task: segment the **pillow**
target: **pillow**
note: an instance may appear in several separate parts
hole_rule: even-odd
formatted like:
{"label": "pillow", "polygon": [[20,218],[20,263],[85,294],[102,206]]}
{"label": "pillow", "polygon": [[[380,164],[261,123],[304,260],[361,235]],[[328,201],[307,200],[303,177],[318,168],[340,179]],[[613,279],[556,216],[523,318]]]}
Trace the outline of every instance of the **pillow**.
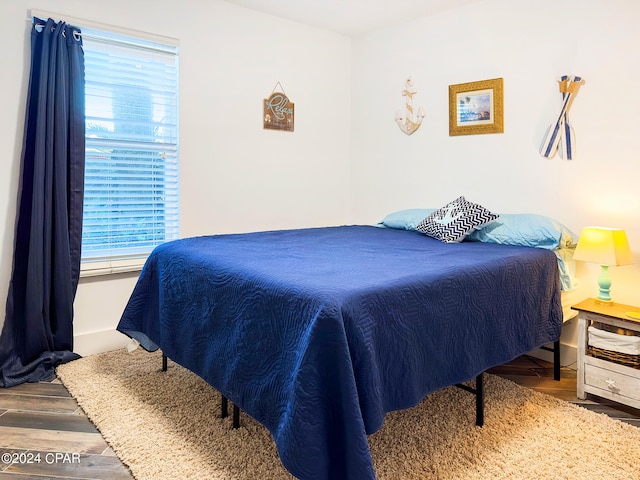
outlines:
{"label": "pillow", "polygon": [[467,238],[468,240],[502,244],[534,247],[552,250],[560,247],[565,248],[575,247],[578,237],[569,229],[555,220],[541,215],[531,214],[500,214],[499,219],[488,224],[479,230],[471,232]]}
{"label": "pillow", "polygon": [[428,215],[436,209],[405,209],[389,214],[378,224],[390,228],[409,230],[415,230],[416,226]]}
{"label": "pillow", "polygon": [[560,272],[561,290],[568,291],[575,289],[577,284],[575,277],[575,262],[572,257],[578,238],[571,230],[562,224],[548,217],[534,214],[501,214],[499,219],[488,224],[481,229],[470,233],[466,240],[540,248],[554,251],[556,255]]}
{"label": "pillow", "polygon": [[498,218],[498,216],[480,205],[467,201],[463,195],[439,209],[430,214],[416,226],[416,230],[445,243],[455,243],[460,242],[471,232]]}
{"label": "pillow", "polygon": [[559,271],[561,287],[561,290],[566,291],[571,291],[577,289],[578,282],[575,276],[576,270],[575,261],[573,258],[573,254],[576,248],[560,247],[554,250],[557,260]]}

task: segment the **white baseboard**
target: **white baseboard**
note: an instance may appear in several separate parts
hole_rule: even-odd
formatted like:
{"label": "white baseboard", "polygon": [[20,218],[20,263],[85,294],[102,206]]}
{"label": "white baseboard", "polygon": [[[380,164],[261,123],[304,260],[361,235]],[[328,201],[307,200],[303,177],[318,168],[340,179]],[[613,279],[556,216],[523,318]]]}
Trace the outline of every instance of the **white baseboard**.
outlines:
{"label": "white baseboard", "polygon": [[86,356],[124,348],[129,344],[130,338],[114,329],[74,335],[74,352],[82,356]]}
{"label": "white baseboard", "polygon": [[[562,367],[566,367],[575,370],[577,369],[577,348],[578,347],[561,343],[560,346],[560,362]],[[552,363],[553,363],[553,352],[539,349],[536,349],[526,354]]]}

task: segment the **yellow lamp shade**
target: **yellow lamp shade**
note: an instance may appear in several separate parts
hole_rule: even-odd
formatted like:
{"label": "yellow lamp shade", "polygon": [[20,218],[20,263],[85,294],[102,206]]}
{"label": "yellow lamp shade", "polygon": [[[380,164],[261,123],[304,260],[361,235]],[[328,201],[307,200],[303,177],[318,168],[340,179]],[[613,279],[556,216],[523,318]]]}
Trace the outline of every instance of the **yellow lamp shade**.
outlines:
{"label": "yellow lamp shade", "polygon": [[628,265],[632,263],[632,255],[625,231],[621,229],[616,229],[601,227],[586,227],[582,230],[573,258],[575,259],[607,266],[615,266]]}
{"label": "yellow lamp shade", "polygon": [[625,231],[620,229],[614,229],[602,227],[585,227],[582,231],[573,258],[575,259],[598,264],[602,267],[598,279],[599,293],[596,301],[606,304],[612,304],[610,293],[611,285],[611,279],[608,272],[609,266],[614,266],[627,265],[632,263],[632,256]]}

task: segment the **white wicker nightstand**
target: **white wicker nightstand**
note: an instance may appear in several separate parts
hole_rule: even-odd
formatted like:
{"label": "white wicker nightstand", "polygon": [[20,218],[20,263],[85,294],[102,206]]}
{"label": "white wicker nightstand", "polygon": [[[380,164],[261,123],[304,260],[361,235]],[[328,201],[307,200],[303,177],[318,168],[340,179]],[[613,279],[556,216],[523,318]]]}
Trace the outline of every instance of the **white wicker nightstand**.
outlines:
{"label": "white wicker nightstand", "polygon": [[628,316],[627,312],[633,311],[638,312],[640,308],[621,304],[606,305],[598,303],[595,299],[587,299],[571,308],[579,311],[578,329],[578,354],[577,397],[584,400],[588,393],[636,408],[640,408],[640,367],[637,356],[609,354],[605,351],[595,349],[588,345],[588,327],[593,323],[619,328],[632,332],[640,332],[640,321]]}

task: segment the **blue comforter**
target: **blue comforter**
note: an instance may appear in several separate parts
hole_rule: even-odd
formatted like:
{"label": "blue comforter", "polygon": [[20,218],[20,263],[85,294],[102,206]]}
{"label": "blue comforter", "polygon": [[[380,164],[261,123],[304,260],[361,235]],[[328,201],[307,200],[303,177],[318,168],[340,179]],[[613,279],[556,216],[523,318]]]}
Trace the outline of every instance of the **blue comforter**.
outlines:
{"label": "blue comforter", "polygon": [[415,406],[430,392],[462,381],[559,337],[562,323],[558,267],[555,255],[548,250],[472,242],[444,244],[416,232],[365,226],[348,226],[186,238],[161,245],[150,255],[117,329],[136,339],[148,350],[162,349],[167,356],[197,374],[270,430],[285,468],[301,479],[375,478],[366,436],[381,428],[386,412]]}

